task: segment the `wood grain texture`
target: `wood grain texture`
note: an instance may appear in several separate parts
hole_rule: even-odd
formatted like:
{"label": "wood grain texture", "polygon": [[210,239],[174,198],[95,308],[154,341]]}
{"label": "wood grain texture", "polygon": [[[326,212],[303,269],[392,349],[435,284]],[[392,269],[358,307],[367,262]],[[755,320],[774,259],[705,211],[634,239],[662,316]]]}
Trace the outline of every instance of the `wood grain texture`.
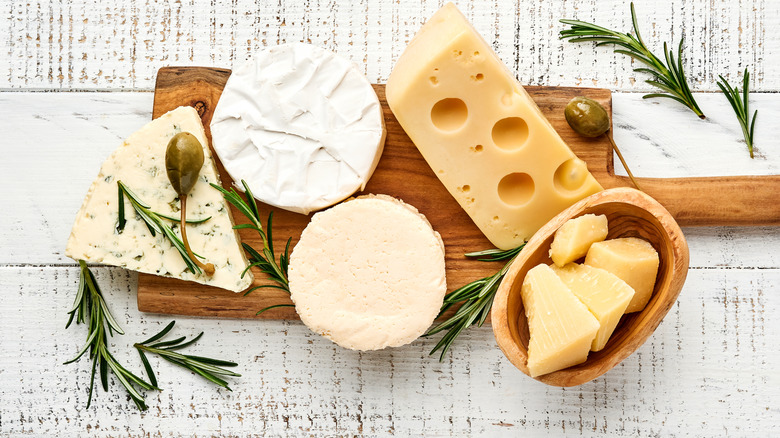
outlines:
{"label": "wood grain texture", "polygon": [[[129,1],[113,0],[99,3],[85,0],[9,0],[0,3],[0,51],[0,87],[7,89],[110,90],[152,90],[159,66],[184,64],[231,67],[264,46],[297,41],[308,42],[332,49],[360,64],[372,83],[385,83],[395,61],[424,21],[445,2],[420,2],[415,0],[340,2],[326,0],[258,2],[251,0],[192,0],[185,2]],[[611,29],[630,30],[629,0],[576,0],[541,2],[534,0],[479,0],[457,2],[459,7],[522,82],[529,85],[602,87],[615,90],[643,92],[651,89],[644,81],[647,76],[631,71],[637,65],[607,48],[594,49],[592,44],[573,44],[558,40],[559,18],[569,18],[595,22]],[[721,73],[733,82],[746,66],[754,72],[752,88],[765,91],[779,91],[780,34],[770,31],[780,25],[780,3],[770,0],[660,0],[636,2],[644,38],[660,53],[663,41],[674,42],[685,36],[685,63],[695,91],[717,91],[716,80]]]}
{"label": "wood grain texture", "polygon": [[549,385],[565,387],[581,385],[602,375],[628,357],[646,341],[674,305],[686,279],[689,263],[689,249],[684,235],[668,211],[656,201],[643,193],[631,188],[619,188],[600,192],[580,201],[562,212],[540,229],[528,242],[526,247],[509,269],[496,294],[492,310],[493,328],[497,343],[509,360],[524,373],[531,376],[527,366],[529,337],[528,323],[521,296],[521,287],[528,271],[539,264],[552,264],[549,252],[556,231],[568,220],[587,214],[606,215],[609,226],[608,239],[627,237],[638,237],[651,243],[659,257],[658,273],[652,296],[643,310],[624,315],[616,327],[604,349],[590,353],[584,363],[534,378]]}
{"label": "wood grain texture", "polygon": [[[168,437],[185,435],[193,437],[296,436],[471,436],[498,437],[537,436],[685,437],[690,436],[774,436],[780,433],[780,383],[776,371],[780,366],[780,333],[775,316],[780,310],[780,269],[717,267],[691,270],[682,295],[649,341],[630,357],[600,378],[575,388],[560,388],[544,385],[520,373],[496,347],[490,327],[465,331],[443,363],[427,355],[437,339],[421,339],[405,347],[369,353],[349,352],[312,333],[298,321],[176,318],[176,335],[206,333],[191,353],[237,360],[242,377],[231,384],[233,392],[216,389],[190,373],[151,357],[163,392],[146,392],[150,410],[140,414],[113,378],[108,394],[97,388],[93,407],[85,409],[90,371],[89,360],[61,365],[76,353],[87,336],[83,325],[64,329],[79,277],[75,266],[1,266],[0,289],[3,293],[0,346],[17,354],[0,355],[0,436]],[[142,365],[131,344],[161,330],[172,317],[139,313],[135,301],[136,275],[117,268],[95,267],[94,271],[125,334],[111,338],[109,347],[129,370],[142,373]],[[721,229],[718,233],[698,236],[699,252],[692,246],[692,259],[707,257],[709,245],[721,246],[723,231],[737,232],[730,249],[735,258],[753,254],[753,248],[739,237],[739,229]],[[780,232],[770,235],[767,244],[780,245]]]}
{"label": "wood grain texture", "polygon": [[[383,84],[374,86],[382,104],[387,133],[382,159],[362,194],[386,194],[400,199],[419,209],[441,235],[445,245],[448,292],[474,280],[492,275],[501,264],[476,262],[465,258],[464,253],[493,247],[440,182],[396,120],[385,101]],[[139,310],[147,312],[208,316],[253,318],[258,310],[272,305],[292,303],[284,291],[261,289],[247,296],[179,280],[141,274],[139,278],[138,299]],[[153,113],[154,118],[181,105],[190,105],[199,109],[205,127],[209,124],[229,71],[190,67],[186,68],[164,68],[159,71]],[[574,95],[585,94],[597,100],[609,109],[611,102],[609,91],[596,89],[553,89],[531,86],[528,90],[568,143],[601,156],[601,168],[606,169],[605,163],[609,143],[604,138],[600,142],[583,139],[571,130],[563,130],[563,108]],[[289,236],[294,247],[311,217],[274,208],[274,247],[283,248]],[[263,313],[257,318],[298,318],[293,308],[278,308]],[[258,235],[250,230],[239,230],[242,240],[256,248],[263,244]],[[218,162],[223,185],[229,188],[233,182]],[[259,271],[255,271],[255,284],[268,284],[268,279]],[[237,223],[246,223],[246,219],[233,207],[233,215]],[[258,204],[262,214],[266,215],[272,208],[264,204]]]}

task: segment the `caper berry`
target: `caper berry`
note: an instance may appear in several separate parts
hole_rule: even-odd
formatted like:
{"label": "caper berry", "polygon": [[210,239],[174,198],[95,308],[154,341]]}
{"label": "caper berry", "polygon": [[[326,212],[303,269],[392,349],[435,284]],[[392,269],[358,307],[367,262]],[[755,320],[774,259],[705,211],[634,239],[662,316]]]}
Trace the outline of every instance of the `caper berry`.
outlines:
{"label": "caper berry", "polygon": [[202,146],[198,139],[192,134],[188,132],[182,132],[175,135],[169,142],[166,151],[165,159],[167,175],[175,191],[181,196],[187,195],[195,185],[204,162],[204,155]]}
{"label": "caper berry", "polygon": [[589,98],[580,96],[572,99],[567,105],[565,109],[565,117],[568,123],[575,132],[586,137],[599,137],[610,129],[610,119],[605,109],[597,102]]}

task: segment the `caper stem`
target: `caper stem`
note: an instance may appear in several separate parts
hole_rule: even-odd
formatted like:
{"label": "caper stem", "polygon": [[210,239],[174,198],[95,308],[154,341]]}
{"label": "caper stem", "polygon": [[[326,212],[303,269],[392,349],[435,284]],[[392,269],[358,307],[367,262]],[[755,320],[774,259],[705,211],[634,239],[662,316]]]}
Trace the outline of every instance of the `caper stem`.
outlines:
{"label": "caper stem", "polygon": [[617,154],[623,166],[626,170],[631,180],[634,185],[638,190],[642,191],[638,183],[634,177],[618,147],[614,141],[611,135],[610,136],[608,130],[604,135],[609,141],[612,145],[613,149]]}
{"label": "caper stem", "polygon": [[186,231],[186,201],[189,196],[185,194],[180,196],[181,210],[181,219],[180,224],[182,239],[186,250],[190,258],[208,275],[213,275],[215,271],[215,266],[211,263],[205,264],[200,261],[193,253],[188,242]]}

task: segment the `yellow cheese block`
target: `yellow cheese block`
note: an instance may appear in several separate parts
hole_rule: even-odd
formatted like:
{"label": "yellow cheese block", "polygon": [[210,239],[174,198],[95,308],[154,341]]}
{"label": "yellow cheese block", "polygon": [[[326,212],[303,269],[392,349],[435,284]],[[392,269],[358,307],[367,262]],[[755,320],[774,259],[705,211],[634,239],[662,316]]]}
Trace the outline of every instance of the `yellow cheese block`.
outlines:
{"label": "yellow cheese block", "polygon": [[625,282],[613,274],[605,270],[585,265],[571,263],[563,267],[552,265],[552,269],[577,298],[583,303],[598,320],[600,327],[590,347],[591,351],[600,351],[605,346],[634,295],[634,290]]}
{"label": "yellow cheese block", "polygon": [[626,238],[614,239],[593,243],[585,259],[586,265],[604,269],[619,277],[634,289],[635,293],[625,312],[629,313],[643,310],[650,299],[653,292],[659,265],[659,258],[657,253],[650,243],[641,238]]}
{"label": "yellow cheese block", "polygon": [[608,233],[608,225],[606,215],[587,214],[582,216],[569,220],[556,231],[550,250],[550,257],[557,266],[561,267],[578,259],[586,255],[592,243],[605,240]]}
{"label": "yellow cheese block", "polygon": [[532,378],[584,362],[600,326],[598,321],[587,308],[568,288],[549,266],[542,264],[531,269],[526,275],[521,290],[521,295],[528,322],[530,336],[527,365]]}
{"label": "yellow cheese block", "polygon": [[443,184],[489,240],[498,248],[509,249],[518,246],[555,215],[577,201],[603,189],[587,169],[587,165],[573,154],[513,75],[454,5],[450,2],[432,16],[413,39],[396,64],[387,82],[386,93],[387,102],[399,122]]}

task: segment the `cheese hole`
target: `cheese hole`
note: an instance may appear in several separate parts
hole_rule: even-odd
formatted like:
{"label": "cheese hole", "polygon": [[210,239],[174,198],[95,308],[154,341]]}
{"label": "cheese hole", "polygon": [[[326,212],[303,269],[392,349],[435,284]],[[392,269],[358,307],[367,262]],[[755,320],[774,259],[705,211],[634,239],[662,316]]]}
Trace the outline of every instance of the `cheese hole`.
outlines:
{"label": "cheese hole", "polygon": [[524,145],[529,135],[528,125],[522,118],[516,117],[508,117],[497,122],[492,129],[492,137],[494,142],[499,148],[507,150],[514,150],[518,149]]}
{"label": "cheese hole", "polygon": [[588,174],[587,164],[582,160],[575,157],[563,162],[556,170],[553,177],[554,179],[553,183],[557,190],[573,191],[578,189],[583,185]]}
{"label": "cheese hole", "polygon": [[470,148],[473,152],[482,152],[484,148],[482,147],[484,146],[479,144]]}
{"label": "cheese hole", "polygon": [[525,173],[512,173],[502,178],[498,185],[498,194],[500,199],[505,203],[512,206],[520,206],[526,204],[533,197],[535,189],[535,185],[531,176]]}
{"label": "cheese hole", "polygon": [[478,81],[482,81],[484,79],[484,75],[482,73],[478,73],[476,76],[476,80]]}
{"label": "cheese hole", "polygon": [[455,98],[447,98],[439,101],[434,105],[431,111],[431,120],[435,127],[443,131],[453,131],[457,130],[463,126],[468,116],[468,109],[466,105],[461,99]]}
{"label": "cheese hole", "polygon": [[461,188],[461,189],[465,194],[465,192],[469,192],[470,190],[470,185],[463,185]]}
{"label": "cheese hole", "polygon": [[429,79],[432,85],[436,86],[437,84],[438,86],[438,78],[435,76],[431,76]]}

